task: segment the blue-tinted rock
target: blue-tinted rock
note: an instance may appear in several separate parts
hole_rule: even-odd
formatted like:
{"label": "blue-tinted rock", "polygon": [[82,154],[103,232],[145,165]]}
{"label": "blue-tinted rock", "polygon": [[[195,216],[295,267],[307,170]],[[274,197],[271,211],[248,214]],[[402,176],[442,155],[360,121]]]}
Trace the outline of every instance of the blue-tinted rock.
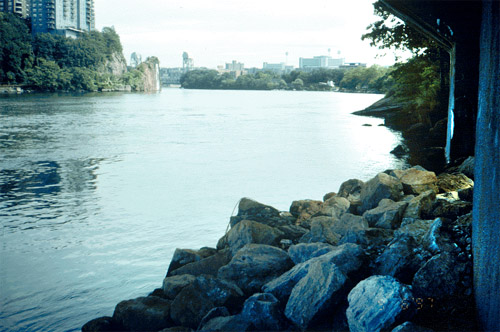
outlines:
{"label": "blue-tinted rock", "polygon": [[120,302],[115,308],[113,319],[126,330],[131,331],[155,331],[172,326],[172,322],[170,318],[171,306],[172,301],[153,296],[152,296],[150,297],[141,297],[134,299]]}
{"label": "blue-tinted rock", "polygon": [[405,321],[413,316],[415,312],[415,308],[412,302],[412,294],[408,286],[402,284],[393,277],[387,276],[373,276],[362,281],[352,289],[348,296],[349,307],[346,312],[349,328],[351,332],[376,332],[390,329],[400,323]]}
{"label": "blue-tinted rock", "polygon": [[281,310],[279,301],[272,294],[266,293],[259,293],[255,294],[245,301],[241,315],[246,320],[251,323],[256,330],[263,331],[275,331],[282,330],[285,326],[285,322],[286,320]]}
{"label": "blue-tinted rock", "polygon": [[310,259],[314,257],[320,256],[328,252],[335,247],[331,245],[326,243],[300,243],[296,245],[292,245],[288,250],[288,253],[290,257],[295,264],[301,263]]}
{"label": "blue-tinted rock", "polygon": [[264,284],[284,273],[292,267],[293,263],[287,253],[281,249],[267,245],[257,244],[249,244],[239,250],[231,260],[229,264],[219,269],[218,277],[233,282],[237,285],[247,294],[252,294],[259,291]]}

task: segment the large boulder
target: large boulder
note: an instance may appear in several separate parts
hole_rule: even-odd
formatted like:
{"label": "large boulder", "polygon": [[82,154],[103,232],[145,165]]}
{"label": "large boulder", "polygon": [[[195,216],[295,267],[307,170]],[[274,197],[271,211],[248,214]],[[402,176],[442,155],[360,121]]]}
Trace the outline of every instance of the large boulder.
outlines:
{"label": "large boulder", "polygon": [[320,211],[323,205],[323,201],[311,200],[299,200],[297,201],[293,201],[290,207],[290,212],[297,220],[297,224],[307,226],[308,224],[307,220]]}
{"label": "large boulder", "polygon": [[409,203],[405,201],[395,202],[389,199],[382,199],[377,207],[373,209],[367,211],[362,215],[368,223],[370,227],[384,228],[389,229],[393,229],[398,228],[402,220],[403,215],[405,210]]}
{"label": "large boulder", "polygon": [[344,213],[348,211],[350,206],[350,202],[345,198],[338,196],[333,196],[324,202],[321,209],[315,216],[327,216],[335,218],[340,218]]}
{"label": "large boulder", "polygon": [[279,211],[273,207],[263,204],[248,198],[242,198],[239,203],[238,208],[238,212],[236,216],[231,217],[230,222],[231,227],[233,227],[239,222],[243,220],[251,220],[259,222],[266,224],[270,226],[276,226],[282,222]]}
{"label": "large boulder", "polygon": [[195,276],[187,274],[180,275],[167,277],[163,281],[163,287],[162,285],[163,292],[166,298],[173,300],[180,292],[184,288],[192,283],[196,280]]}
{"label": "large boulder", "polygon": [[337,194],[337,196],[343,197],[349,199],[349,196],[359,197],[361,190],[361,189],[364,184],[364,182],[358,179],[351,179],[342,183]]}
{"label": "large boulder", "polygon": [[412,281],[415,274],[425,262],[429,255],[420,247],[413,237],[407,234],[404,234],[396,238],[387,246],[380,256],[376,257],[374,273],[376,275],[387,275],[392,276],[404,283],[411,284]]}
{"label": "large boulder", "polygon": [[409,319],[415,314],[415,308],[412,302],[413,295],[408,287],[390,276],[373,276],[362,281],[355,286],[348,295],[349,306],[346,312],[349,328],[351,332],[372,332],[388,330]]}
{"label": "large boulder", "polygon": [[241,314],[242,318],[250,323],[257,331],[276,331],[283,330],[286,324],[286,320],[280,307],[279,301],[272,294],[266,293],[256,293],[245,301]]}
{"label": "large boulder", "polygon": [[345,213],[340,219],[335,219],[332,224],[330,229],[336,234],[340,235],[341,238],[351,231],[364,230],[369,228],[367,221],[363,217],[355,215],[349,213]]}
{"label": "large boulder", "polygon": [[306,329],[315,317],[319,316],[336,304],[341,300],[339,295],[342,291],[347,279],[344,273],[334,263],[323,261],[317,261],[309,267],[308,273],[296,284],[291,293],[285,309],[285,314],[288,319],[301,329]]}
{"label": "large boulder", "polygon": [[332,226],[336,219],[332,217],[326,216],[319,216],[311,219],[311,227],[310,231],[305,234],[300,238],[299,243],[327,243],[332,245],[336,245],[340,239],[340,235],[336,233],[332,230]]}
{"label": "large boulder", "polygon": [[411,218],[418,219],[424,216],[429,213],[432,209],[433,202],[436,198],[436,194],[433,190],[429,190],[415,197],[411,198],[406,208],[404,213],[403,218]]}
{"label": "large boulder", "polygon": [[213,255],[191,263],[189,263],[170,272],[169,276],[172,276],[186,274],[198,276],[201,275],[209,275],[216,276],[218,272],[219,268],[225,265],[229,262],[231,258],[231,254],[229,250],[225,249],[219,251]]}
{"label": "large boulder", "polygon": [[436,184],[437,182],[437,178],[434,172],[420,170],[413,168],[404,171],[403,175],[399,178],[403,186],[403,190],[406,195],[418,195],[429,190],[432,190],[437,193],[438,189]]}
{"label": "large boulder", "polygon": [[304,262],[314,257],[320,256],[330,251],[336,247],[326,243],[298,243],[300,244],[293,245],[288,249],[288,253],[293,262],[297,264]]}
{"label": "large boulder", "polygon": [[358,213],[362,214],[366,211],[377,207],[381,199],[387,198],[398,202],[403,196],[403,188],[401,182],[396,178],[380,172],[379,174],[367,182],[363,185],[360,194],[360,198],[361,204],[358,209]]}
{"label": "large boulder", "polygon": [[215,278],[210,276],[198,276],[194,282],[183,288],[173,301],[171,307],[171,317],[177,325],[195,328],[198,326],[204,316],[212,309],[216,307],[225,306],[231,311],[237,312],[240,309],[244,299],[244,295],[240,288],[233,283]]}
{"label": "large boulder", "polygon": [[141,297],[120,302],[115,308],[113,315],[113,320],[123,327],[126,331],[157,331],[172,326],[172,321],[170,318],[172,301],[153,296],[149,297]]}
{"label": "large boulder", "polygon": [[267,293],[271,293],[276,296],[279,300],[285,302],[288,298],[293,289],[298,282],[308,274],[311,265],[316,264],[336,265],[346,276],[354,275],[360,270],[364,262],[364,252],[360,246],[351,243],[335,247],[326,253],[320,256],[312,258],[302,263],[297,264],[290,270],[263,286],[263,291]]}
{"label": "large boulder", "polygon": [[440,193],[447,192],[457,191],[461,189],[469,188],[474,186],[474,181],[462,173],[452,173],[454,174],[447,173],[443,173],[438,176],[437,186],[438,185]]}
{"label": "large boulder", "polygon": [[233,227],[231,229],[227,234],[227,242],[232,255],[233,255],[240,249],[246,245],[252,243],[260,244],[275,245],[279,243],[279,239],[285,234],[275,228],[269,226],[261,223],[249,220],[242,220]]}
{"label": "large boulder", "polygon": [[200,260],[203,258],[194,250],[177,248],[174,253],[173,257],[171,261],[167,272],[167,276],[171,274],[171,272],[189,263],[195,262]]}
{"label": "large boulder", "polygon": [[349,212],[354,214],[357,213],[358,207],[361,205],[360,196],[361,189],[364,184],[364,182],[360,180],[356,179],[351,179],[341,184],[337,196],[346,198],[350,204]]}
{"label": "large boulder", "polygon": [[259,291],[264,284],[287,271],[293,266],[293,262],[285,251],[281,249],[267,245],[257,244],[249,244],[238,251],[232,259],[229,264],[219,269],[218,277],[235,283],[247,294],[252,294]]}

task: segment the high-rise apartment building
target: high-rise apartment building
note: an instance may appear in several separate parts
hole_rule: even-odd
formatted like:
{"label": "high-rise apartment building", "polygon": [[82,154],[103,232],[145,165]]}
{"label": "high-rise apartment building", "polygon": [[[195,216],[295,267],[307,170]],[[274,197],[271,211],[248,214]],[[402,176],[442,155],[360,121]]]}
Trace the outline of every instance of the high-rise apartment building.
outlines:
{"label": "high-rise apartment building", "polygon": [[26,18],[30,16],[30,0],[0,0],[0,11],[3,12],[9,12],[17,14],[21,17]]}
{"label": "high-rise apartment building", "polygon": [[91,31],[95,29],[94,0],[31,0],[31,7],[32,29],[33,33],[51,33],[64,35],[68,37],[76,37],[81,33],[87,31]]}

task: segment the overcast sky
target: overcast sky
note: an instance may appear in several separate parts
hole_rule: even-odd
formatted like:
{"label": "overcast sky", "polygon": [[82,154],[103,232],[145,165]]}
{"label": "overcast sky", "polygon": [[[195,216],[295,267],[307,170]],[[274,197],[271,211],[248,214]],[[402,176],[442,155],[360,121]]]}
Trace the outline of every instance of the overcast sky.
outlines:
{"label": "overcast sky", "polygon": [[263,62],[273,63],[286,62],[290,65],[298,66],[299,57],[310,57],[320,55],[328,55],[328,48],[332,57],[337,57],[339,50],[347,62],[362,62],[386,65],[395,62],[392,54],[380,59],[374,57],[382,51],[369,46],[369,41],[361,41],[360,36],[366,32],[366,27],[377,19],[373,14],[372,0],[225,0],[95,0],[96,26],[99,30],[106,26],[114,26],[121,39],[124,49],[124,55],[129,63],[131,52],[138,52],[144,57],[155,55],[159,58],[162,67],[182,67],[182,54],[185,50],[194,61],[195,66],[212,68],[234,60],[244,63],[246,68],[255,67],[261,68]]}

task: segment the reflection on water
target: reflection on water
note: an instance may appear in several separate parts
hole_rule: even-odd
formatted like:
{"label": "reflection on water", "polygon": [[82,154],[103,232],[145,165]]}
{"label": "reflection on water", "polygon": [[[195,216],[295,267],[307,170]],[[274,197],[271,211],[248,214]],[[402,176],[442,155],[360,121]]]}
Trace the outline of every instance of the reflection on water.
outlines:
{"label": "reflection on water", "polygon": [[[175,247],[191,248],[214,246],[225,230],[234,206],[241,197],[248,196],[286,211],[294,199],[320,199],[325,193],[337,190],[342,181],[356,177],[364,180],[385,169],[404,165],[388,153],[399,143],[399,137],[384,127],[379,127],[380,120],[353,116],[349,113],[367,107],[381,96],[309,92],[193,91],[168,89],[158,94],[35,95],[0,97],[0,224],[1,228],[0,277],[0,330],[77,331],[88,319],[111,314],[115,304],[124,299],[145,295],[160,285]],[[362,127],[369,122],[373,127]]]}

